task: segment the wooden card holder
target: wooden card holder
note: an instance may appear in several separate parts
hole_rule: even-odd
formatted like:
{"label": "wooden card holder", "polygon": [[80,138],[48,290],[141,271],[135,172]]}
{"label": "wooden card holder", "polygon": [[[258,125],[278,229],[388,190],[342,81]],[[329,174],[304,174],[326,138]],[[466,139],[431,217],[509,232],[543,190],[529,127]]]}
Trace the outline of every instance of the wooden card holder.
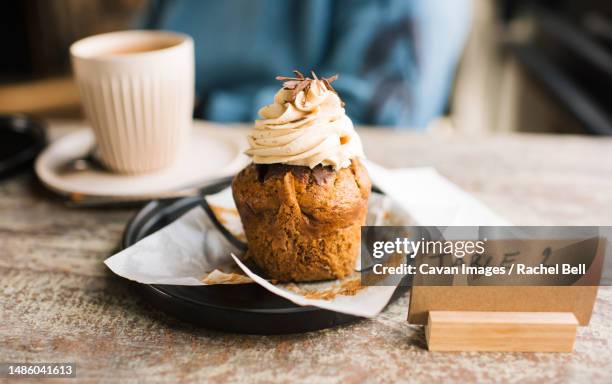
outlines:
{"label": "wooden card holder", "polygon": [[468,311],[429,311],[426,329],[426,337],[429,351],[499,351],[522,352],[571,352],[573,349],[578,323],[574,314],[570,312],[490,312]]}

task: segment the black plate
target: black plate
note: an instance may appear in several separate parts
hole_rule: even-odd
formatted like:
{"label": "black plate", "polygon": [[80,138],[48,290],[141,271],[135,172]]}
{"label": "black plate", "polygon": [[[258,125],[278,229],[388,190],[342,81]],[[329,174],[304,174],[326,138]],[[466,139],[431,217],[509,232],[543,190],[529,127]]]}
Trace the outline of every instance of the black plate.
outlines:
{"label": "black plate", "polygon": [[[359,317],[334,312],[314,307],[306,307],[298,306],[287,300],[271,293],[257,284],[198,286],[152,285],[138,284],[147,299],[165,312],[180,319],[208,328],[238,333],[259,334],[278,334],[299,333],[323,329],[356,321]],[[189,197],[176,200],[154,201],[147,204],[129,223],[124,234],[123,246],[128,247],[155,231],[160,229],[174,221],[187,211],[201,203],[203,199],[199,197]],[[202,190],[203,195],[214,193],[228,186],[230,181],[225,180]]]}
{"label": "black plate", "polygon": [[34,160],[46,144],[46,138],[43,123],[24,115],[0,115],[0,180],[17,173],[22,170],[30,168]]}

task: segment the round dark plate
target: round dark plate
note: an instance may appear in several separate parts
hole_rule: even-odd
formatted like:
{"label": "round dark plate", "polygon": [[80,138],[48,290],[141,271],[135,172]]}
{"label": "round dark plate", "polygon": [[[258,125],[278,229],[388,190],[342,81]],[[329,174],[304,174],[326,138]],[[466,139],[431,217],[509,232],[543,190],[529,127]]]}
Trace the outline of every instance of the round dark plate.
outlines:
{"label": "round dark plate", "polygon": [[[299,333],[323,329],[356,321],[360,317],[325,310],[315,307],[306,307],[298,306],[287,300],[271,293],[257,284],[198,286],[184,286],[149,284],[138,284],[146,299],[165,312],[180,319],[208,328],[238,333],[259,334],[278,334]],[[164,201],[156,200],[147,204],[129,223],[124,234],[123,246],[128,247],[148,235],[171,223],[192,208],[202,203],[202,198],[198,196]],[[224,180],[202,190],[203,195],[216,193],[229,185],[229,180]]]}
{"label": "round dark plate", "polygon": [[15,174],[30,167],[37,156],[46,144],[46,138],[43,123],[27,116],[23,115],[0,115],[0,180]]}

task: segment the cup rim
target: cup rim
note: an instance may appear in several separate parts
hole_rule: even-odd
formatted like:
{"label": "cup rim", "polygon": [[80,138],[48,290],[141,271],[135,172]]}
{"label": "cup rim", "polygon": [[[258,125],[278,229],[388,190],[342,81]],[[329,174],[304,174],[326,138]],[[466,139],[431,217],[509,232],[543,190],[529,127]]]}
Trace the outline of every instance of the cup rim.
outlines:
{"label": "cup rim", "polygon": [[[104,62],[127,61],[137,59],[146,58],[174,51],[189,43],[193,44],[192,38],[188,35],[180,32],[160,30],[124,30],[99,34],[86,37],[71,44],[69,49],[71,57],[83,60]],[[104,40],[118,37],[125,41],[138,41],[136,40],[148,41],[152,38],[163,38],[168,40],[173,40],[176,42],[170,42],[168,46],[159,49],[125,54],[111,54],[99,55],[85,52],[93,45],[99,44]]]}

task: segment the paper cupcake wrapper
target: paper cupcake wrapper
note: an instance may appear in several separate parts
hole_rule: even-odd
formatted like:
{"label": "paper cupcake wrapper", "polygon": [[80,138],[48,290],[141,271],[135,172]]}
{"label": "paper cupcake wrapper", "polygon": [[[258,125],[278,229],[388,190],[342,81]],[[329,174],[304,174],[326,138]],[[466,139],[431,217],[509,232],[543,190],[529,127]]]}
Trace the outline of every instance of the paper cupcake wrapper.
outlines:
{"label": "paper cupcake wrapper", "polygon": [[[276,284],[259,275],[245,262],[237,258],[244,246],[244,232],[229,187],[218,193],[205,197],[206,203],[192,209],[176,221],[106,260],[106,265],[115,273],[128,279],[147,284],[199,285],[256,283],[272,292],[300,305],[313,305],[327,309],[354,315],[368,317],[375,316],[388,302],[396,287],[364,287],[360,286],[359,259],[355,268],[356,272],[343,279],[323,282]],[[368,224],[389,225],[411,225],[410,218],[399,208],[383,195],[372,193],[369,203]]]}

